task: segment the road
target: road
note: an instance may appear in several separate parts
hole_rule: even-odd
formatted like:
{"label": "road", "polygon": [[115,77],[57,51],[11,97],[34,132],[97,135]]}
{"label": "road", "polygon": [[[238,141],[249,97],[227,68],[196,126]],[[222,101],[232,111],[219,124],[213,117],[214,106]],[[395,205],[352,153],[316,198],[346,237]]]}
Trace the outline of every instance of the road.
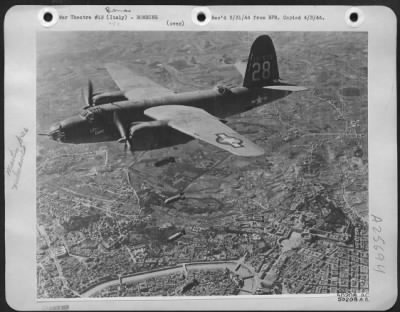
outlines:
{"label": "road", "polygon": [[59,278],[65,288],[70,290],[73,293],[78,296],[80,296],[80,294],[74,290],[69,287],[67,279],[64,277],[63,273],[62,268],[51,246],[51,242],[49,237],[44,226],[38,226],[39,233],[43,236],[49,248],[49,256],[52,258],[58,272]]}

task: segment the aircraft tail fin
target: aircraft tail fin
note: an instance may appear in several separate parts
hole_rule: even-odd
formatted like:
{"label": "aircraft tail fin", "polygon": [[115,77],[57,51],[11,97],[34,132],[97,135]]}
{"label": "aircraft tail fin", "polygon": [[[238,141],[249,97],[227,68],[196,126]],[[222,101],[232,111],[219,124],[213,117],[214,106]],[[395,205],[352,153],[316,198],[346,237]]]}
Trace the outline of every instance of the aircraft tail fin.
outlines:
{"label": "aircraft tail fin", "polygon": [[279,80],[279,75],[277,59],[275,49],[271,38],[267,35],[262,35],[257,38],[252,45],[249,55],[248,61],[244,78],[243,86],[249,88],[257,88],[276,84]]}

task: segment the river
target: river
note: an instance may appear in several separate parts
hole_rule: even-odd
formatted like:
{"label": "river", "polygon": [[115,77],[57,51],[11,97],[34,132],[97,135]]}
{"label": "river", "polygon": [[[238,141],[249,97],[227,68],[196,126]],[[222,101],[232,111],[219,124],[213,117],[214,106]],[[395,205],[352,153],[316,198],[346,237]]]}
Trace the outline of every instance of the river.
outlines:
{"label": "river", "polygon": [[[176,273],[183,272],[184,268],[182,263],[182,266],[155,271],[147,272],[133,276],[123,277],[122,280],[123,283],[130,283],[139,282],[147,279],[161,276]],[[236,263],[232,261],[225,261],[223,262],[213,262],[191,263],[187,263],[185,264],[188,271],[193,270],[212,270],[229,268],[233,271],[236,265]],[[83,298],[91,297],[98,292],[108,287],[118,285],[119,283],[119,278],[114,280],[108,281],[98,285],[86,291],[80,295]]]}

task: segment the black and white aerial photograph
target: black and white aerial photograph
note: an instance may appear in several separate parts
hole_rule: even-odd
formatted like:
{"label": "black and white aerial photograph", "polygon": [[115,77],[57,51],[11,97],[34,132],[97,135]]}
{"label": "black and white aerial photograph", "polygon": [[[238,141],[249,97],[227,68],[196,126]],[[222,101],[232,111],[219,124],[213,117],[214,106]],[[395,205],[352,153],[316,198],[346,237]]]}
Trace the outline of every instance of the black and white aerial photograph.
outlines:
{"label": "black and white aerial photograph", "polygon": [[75,298],[101,298],[183,296],[220,296],[361,293],[367,294],[369,289],[368,234],[368,32],[355,32],[116,31],[38,31],[36,42],[37,195],[36,200],[36,299]]}

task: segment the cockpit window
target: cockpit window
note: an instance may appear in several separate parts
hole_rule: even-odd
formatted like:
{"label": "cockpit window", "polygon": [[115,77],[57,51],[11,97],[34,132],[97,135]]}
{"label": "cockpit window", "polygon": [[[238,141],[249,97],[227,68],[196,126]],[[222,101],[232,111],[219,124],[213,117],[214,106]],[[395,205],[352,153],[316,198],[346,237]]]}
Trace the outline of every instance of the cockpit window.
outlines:
{"label": "cockpit window", "polygon": [[229,88],[222,86],[217,86],[218,93],[222,95],[230,94],[231,92]]}
{"label": "cockpit window", "polygon": [[87,119],[89,115],[93,115],[94,114],[90,111],[88,110],[84,110],[80,113],[80,117],[84,118],[82,119]]}
{"label": "cockpit window", "polygon": [[88,111],[87,110],[83,110],[82,112],[81,110],[80,117],[82,117],[84,120],[88,114]]}
{"label": "cockpit window", "polygon": [[91,110],[87,109],[88,110],[83,110],[80,115],[80,117],[89,121],[93,121],[94,119],[94,114]]}
{"label": "cockpit window", "polygon": [[90,107],[90,108],[83,110],[80,115],[81,117],[81,118],[85,119],[89,121],[94,121],[95,117],[95,115],[100,113],[101,111],[101,109],[97,107]]}

